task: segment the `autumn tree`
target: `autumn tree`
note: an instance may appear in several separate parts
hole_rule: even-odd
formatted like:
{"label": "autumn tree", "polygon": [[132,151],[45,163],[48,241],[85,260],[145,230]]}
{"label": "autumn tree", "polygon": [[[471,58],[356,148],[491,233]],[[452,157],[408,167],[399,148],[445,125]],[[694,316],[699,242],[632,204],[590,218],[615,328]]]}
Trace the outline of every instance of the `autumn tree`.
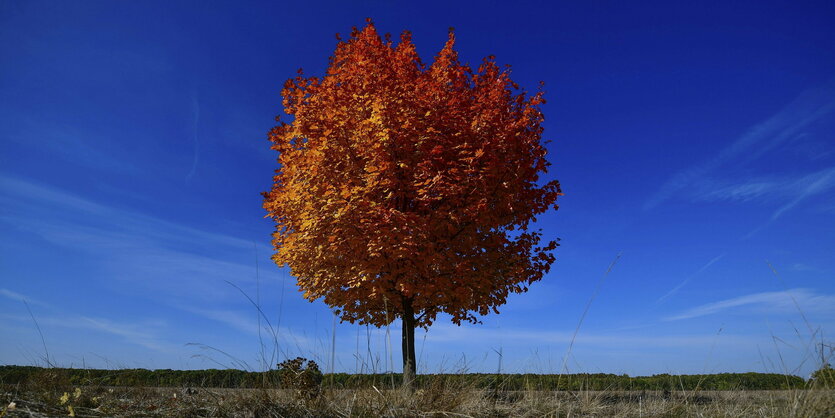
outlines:
{"label": "autumn tree", "polygon": [[305,298],[311,301],[321,298],[346,322],[382,326],[401,318],[404,381],[410,382],[416,370],[414,335],[416,327],[429,327],[440,313],[447,313],[455,324],[474,322],[506,302],[508,294],[526,292],[530,284],[541,279],[553,262],[557,241],[540,243],[542,232],[531,227],[537,216],[554,207],[561,190],[558,182],[540,180],[549,165],[541,139],[543,93],[527,94],[511,80],[508,68],[500,69],[491,55],[475,71],[458,61],[453,31],[432,64],[426,65],[418,55],[407,31],[396,45],[387,34],[382,40],[370,21],[361,31],[354,27],[349,40],[339,41],[324,77],[304,77],[302,73],[286,82],[282,91],[284,112],[292,118],[276,126],[268,135],[279,162],[271,192],[265,193],[264,207],[275,222],[273,260],[280,266],[289,266]]}

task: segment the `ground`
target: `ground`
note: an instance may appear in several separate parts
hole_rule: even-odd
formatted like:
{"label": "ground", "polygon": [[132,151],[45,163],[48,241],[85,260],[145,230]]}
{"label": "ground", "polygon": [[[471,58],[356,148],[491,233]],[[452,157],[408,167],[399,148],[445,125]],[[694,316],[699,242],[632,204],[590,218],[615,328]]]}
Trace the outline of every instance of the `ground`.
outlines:
{"label": "ground", "polygon": [[68,388],[45,387],[41,388],[6,385],[0,397],[3,408],[0,417],[88,416],[267,417],[352,417],[387,416],[396,417],[467,416],[480,417],[541,416],[683,417],[687,416],[766,417],[835,417],[835,391],[819,389],[753,391],[500,391],[438,386],[411,391],[403,389],[324,389],[317,393],[270,389],[249,389],[106,387],[87,386]]}

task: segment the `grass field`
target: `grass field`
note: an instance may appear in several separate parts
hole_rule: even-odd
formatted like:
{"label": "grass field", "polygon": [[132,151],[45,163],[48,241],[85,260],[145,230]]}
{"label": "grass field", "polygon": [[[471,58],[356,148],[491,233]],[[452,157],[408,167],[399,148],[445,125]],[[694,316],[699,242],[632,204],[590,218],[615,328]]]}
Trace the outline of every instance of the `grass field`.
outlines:
{"label": "grass field", "polygon": [[823,388],[811,383],[801,389],[781,390],[561,390],[508,390],[500,386],[480,390],[467,379],[438,376],[413,389],[372,387],[347,389],[326,385],[297,385],[292,389],[276,389],[277,384],[258,389],[245,388],[110,386],[92,384],[72,385],[60,369],[42,369],[22,382],[1,385],[2,416],[130,416],[223,417],[401,417],[434,416],[513,417],[517,416],[682,417],[692,416],[751,417],[835,417],[835,390]]}

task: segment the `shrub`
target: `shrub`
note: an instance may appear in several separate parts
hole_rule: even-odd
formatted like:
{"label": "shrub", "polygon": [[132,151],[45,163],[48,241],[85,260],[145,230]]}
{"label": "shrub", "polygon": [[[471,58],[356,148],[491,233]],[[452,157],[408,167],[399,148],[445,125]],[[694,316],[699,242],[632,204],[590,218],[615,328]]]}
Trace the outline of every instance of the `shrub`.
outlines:
{"label": "shrub", "polygon": [[323,378],[323,375],[315,361],[300,357],[290,360],[286,360],[278,365],[279,384],[281,388],[294,390],[299,397],[305,399],[312,399],[318,396]]}
{"label": "shrub", "polygon": [[820,388],[835,388],[835,369],[833,369],[831,365],[827,363],[819,369],[812,373],[811,378],[811,383],[816,386]]}

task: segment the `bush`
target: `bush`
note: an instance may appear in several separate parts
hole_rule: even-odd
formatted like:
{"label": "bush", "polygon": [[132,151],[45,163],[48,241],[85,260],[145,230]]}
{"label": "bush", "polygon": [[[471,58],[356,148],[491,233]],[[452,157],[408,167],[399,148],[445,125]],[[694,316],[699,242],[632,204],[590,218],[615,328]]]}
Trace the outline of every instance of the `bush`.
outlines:
{"label": "bush", "polygon": [[318,366],[315,362],[301,357],[290,360],[286,360],[278,365],[279,384],[282,389],[293,389],[300,398],[307,399],[312,399],[318,396],[323,378],[323,375]]}
{"label": "bush", "polygon": [[815,386],[819,388],[835,388],[835,369],[833,369],[831,365],[827,363],[819,369],[812,373],[811,378],[811,383]]}

